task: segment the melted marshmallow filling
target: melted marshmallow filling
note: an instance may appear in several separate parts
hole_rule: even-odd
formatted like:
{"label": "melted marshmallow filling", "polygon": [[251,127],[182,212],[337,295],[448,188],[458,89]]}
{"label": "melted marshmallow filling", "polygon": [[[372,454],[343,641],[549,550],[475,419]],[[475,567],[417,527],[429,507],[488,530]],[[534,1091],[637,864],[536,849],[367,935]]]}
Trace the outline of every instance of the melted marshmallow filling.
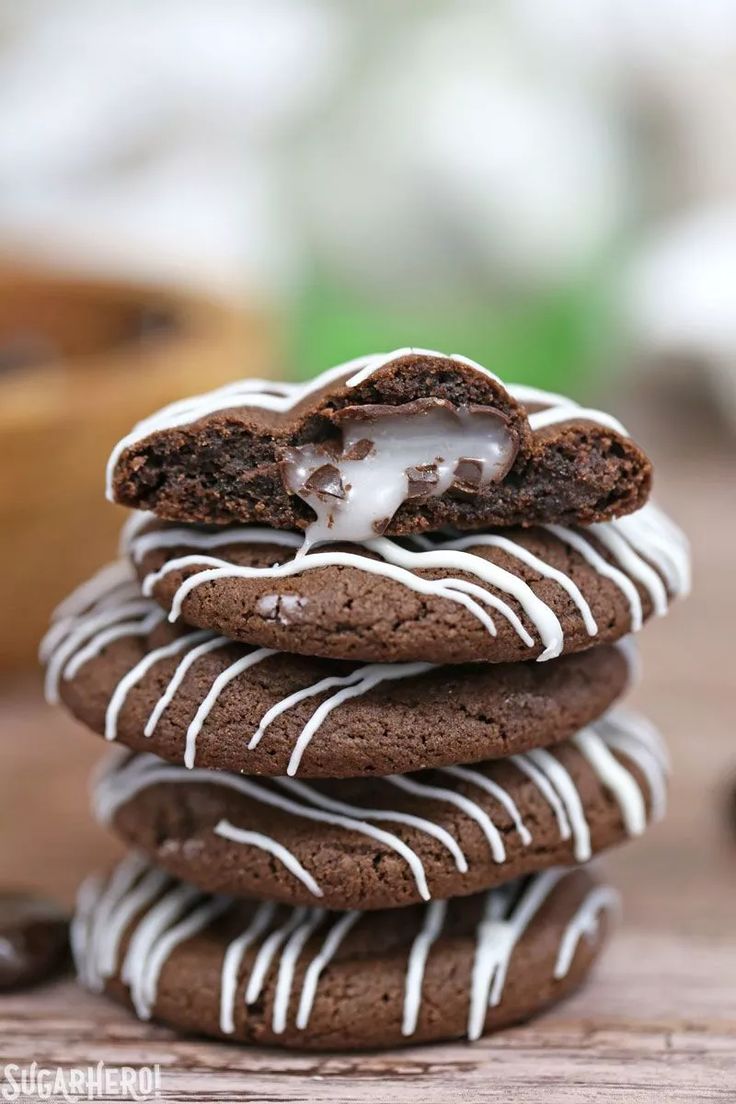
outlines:
{"label": "melted marshmallow filling", "polygon": [[365,541],[383,533],[400,506],[407,499],[439,496],[453,486],[471,494],[505,477],[515,458],[518,444],[503,415],[487,407],[456,407],[441,399],[424,399],[398,407],[375,406],[349,407],[334,416],[342,432],[342,442],[303,445],[283,450],[282,475],[287,490],[305,500],[317,515],[307,529],[304,549],[325,541]]}

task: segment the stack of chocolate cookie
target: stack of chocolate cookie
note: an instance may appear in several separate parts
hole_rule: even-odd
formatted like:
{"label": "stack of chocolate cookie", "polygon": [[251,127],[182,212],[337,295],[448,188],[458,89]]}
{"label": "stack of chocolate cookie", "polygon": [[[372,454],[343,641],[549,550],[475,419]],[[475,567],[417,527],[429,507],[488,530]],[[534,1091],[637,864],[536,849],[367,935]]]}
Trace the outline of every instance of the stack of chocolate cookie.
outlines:
{"label": "stack of chocolate cookie", "polygon": [[510,386],[467,359],[414,349],[338,366],[305,386],[249,380],[169,406],[137,426],[111,454],[109,497],[136,510],[124,530],[122,555],[59,607],[43,647],[49,697],[119,747],[94,784],[95,813],[131,846],[131,855],[110,875],[84,884],[72,939],[83,981],[181,1029],[246,1041],[321,1048],[359,1048],[480,1034],[527,1017],[580,984],[605,940],[616,895],[580,864],[647,827],[665,808],[666,753],[650,723],[616,707],[632,677],[631,633],[688,588],[688,551],[681,533],[649,502],[650,462],[614,418],[544,391]]}

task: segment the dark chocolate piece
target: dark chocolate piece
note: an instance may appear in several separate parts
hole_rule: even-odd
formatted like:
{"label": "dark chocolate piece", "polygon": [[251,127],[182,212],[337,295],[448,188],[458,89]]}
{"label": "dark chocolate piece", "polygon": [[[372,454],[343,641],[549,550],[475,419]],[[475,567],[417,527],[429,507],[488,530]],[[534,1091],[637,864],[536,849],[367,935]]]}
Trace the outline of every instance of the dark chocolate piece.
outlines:
{"label": "dark chocolate piece", "polygon": [[68,946],[68,919],[52,901],[24,892],[0,891],[0,991],[26,987],[52,976],[59,971],[67,956]]}

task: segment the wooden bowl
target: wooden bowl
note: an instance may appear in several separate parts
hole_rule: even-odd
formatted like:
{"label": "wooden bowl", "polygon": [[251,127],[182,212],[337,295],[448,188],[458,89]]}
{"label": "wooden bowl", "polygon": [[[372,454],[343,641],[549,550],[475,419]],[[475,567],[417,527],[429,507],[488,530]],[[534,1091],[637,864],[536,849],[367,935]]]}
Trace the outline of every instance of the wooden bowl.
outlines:
{"label": "wooden bowl", "polygon": [[0,264],[0,533],[0,667],[31,662],[53,606],[72,588],[114,555],[124,512],[104,502],[104,468],[111,447],[138,419],[170,401],[246,375],[265,375],[272,359],[266,319],[192,293],[126,284],[79,280]]}

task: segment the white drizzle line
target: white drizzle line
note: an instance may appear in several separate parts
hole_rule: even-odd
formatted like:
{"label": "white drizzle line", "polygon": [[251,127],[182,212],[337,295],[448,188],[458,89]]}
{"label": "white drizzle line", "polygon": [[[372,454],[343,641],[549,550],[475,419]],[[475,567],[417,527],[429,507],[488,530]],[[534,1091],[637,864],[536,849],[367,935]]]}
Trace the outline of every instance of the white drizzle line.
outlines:
{"label": "white drizzle line", "polygon": [[476,952],[473,966],[467,1034],[471,1041],[477,1040],[482,1033],[487,1010],[500,1004],[511,958],[516,945],[532,920],[566,872],[560,869],[553,869],[544,872],[528,882],[509,915],[505,915],[506,898],[491,893],[487,895],[484,915],[478,927]]}
{"label": "white drizzle line", "polygon": [[78,587],[56,607],[52,615],[52,621],[78,616],[118,589],[134,582],[134,576],[127,561],[120,559],[106,565]]}
{"label": "white drizzle line", "polygon": [[324,893],[314,878],[288,849],[278,842],[261,833],[236,827],[227,820],[221,819],[213,830],[219,836],[244,845],[254,846],[271,854],[279,860],[290,873],[305,885],[308,890],[316,897],[322,897]]}
{"label": "white drizzle line", "polygon": [[382,682],[416,676],[431,670],[435,665],[423,662],[402,664],[373,664],[360,667],[346,676],[329,676],[310,686],[300,689],[278,702],[266,712],[247,746],[250,751],[257,746],[266,730],[277,717],[301,701],[336,687],[343,687],[320,705],[302,729],[290,758],[287,768],[287,775],[291,777],[297,773],[304,753],[315,734],[332,711],[348,700],[363,695]]}
{"label": "white drizzle line", "polygon": [[[468,869],[467,860],[455,839],[442,827],[427,819],[397,810],[373,809],[354,805],[331,798],[315,788],[294,780],[283,778],[274,778],[275,783],[330,813],[352,817],[362,817],[378,821],[391,821],[412,827],[434,838],[444,845],[453,857],[456,868],[460,873],[466,873]],[[403,844],[400,853],[404,857],[413,872],[422,897],[426,900],[430,899],[421,861],[414,851]],[[371,834],[380,830],[371,829]],[[400,849],[394,845],[395,851]]]}
{"label": "white drizzle line", "polygon": [[598,627],[589,604],[575,582],[563,572],[548,564],[521,545],[506,537],[483,533],[470,535],[443,544],[443,548],[462,550],[472,547],[486,546],[499,548],[526,564],[543,576],[557,582],[566,592],[580,612],[586,630],[591,637],[597,635]]}
{"label": "white drizzle line", "polygon": [[118,545],[118,555],[123,556],[128,554],[132,543],[150,523],[157,520],[156,515],[151,511],[132,510],[121,528]]}
{"label": "white drizzle line", "polygon": [[683,531],[653,502],[648,502],[645,507],[630,515],[617,519],[609,524],[622,535],[637,552],[656,567],[663,576],[671,593],[675,595],[684,597],[689,593],[691,582],[690,553],[689,543]]}
{"label": "white drizzle line", "polygon": [[515,828],[524,846],[529,846],[532,841],[532,835],[524,824],[519,810],[516,804],[507,792],[495,782],[484,775],[480,771],[460,766],[452,766],[439,769],[439,773],[443,773],[461,780],[478,787],[495,799],[504,807],[511,817]]}
{"label": "white drizzle line", "polygon": [[525,753],[524,758],[534,764],[546,777],[562,801],[571,831],[574,845],[574,856],[577,862],[585,862],[592,856],[590,832],[580,795],[569,773],[552,753],[545,749],[534,749]]}
{"label": "white drizzle line", "polygon": [[139,869],[145,872],[138,882],[137,872],[123,871],[122,884],[111,884],[108,888],[109,897],[104,894],[96,915],[96,921],[91,933],[91,970],[86,983],[94,990],[101,990],[105,980],[115,972],[122,937],[133,917],[154,902],[169,880],[164,872],[147,867],[141,861]]}
{"label": "white drizzle line", "polygon": [[339,948],[341,943],[363,914],[355,909],[340,914],[328,932],[318,953],[310,963],[305,973],[295,1022],[298,1029],[303,1030],[307,1027],[313,1006],[320,977]]}
{"label": "white drizzle line", "polygon": [[598,734],[587,728],[573,736],[573,741],[588,762],[603,785],[613,796],[619,807],[627,834],[632,837],[643,834],[647,825],[646,808],[643,795],[634,776],[621,764]]}
{"label": "white drizzle line", "polygon": [[385,780],[403,791],[413,795],[446,802],[454,806],[479,825],[489,846],[494,862],[503,863],[507,857],[502,837],[486,812],[480,805],[463,795],[448,789],[420,783],[413,778],[401,775],[389,775]]}
{"label": "white drizzle line", "polygon": [[150,551],[181,546],[196,548],[214,548],[243,543],[273,545],[298,550],[303,544],[303,536],[291,532],[253,527],[239,526],[233,528],[228,527],[219,532],[202,532],[195,529],[182,527],[152,530],[152,532],[134,533],[125,540],[125,547],[135,563],[139,563]]}
{"label": "white drizzle line", "polygon": [[413,942],[409,954],[407,968],[402,1019],[402,1035],[406,1037],[413,1035],[416,1029],[421,1002],[423,981],[429,952],[441,933],[445,920],[447,909],[447,901],[433,901],[426,907],[424,921],[420,930]]}
{"label": "white drizzle line", "polygon": [[314,908],[308,914],[302,924],[291,934],[281,954],[274,996],[272,1019],[272,1028],[275,1034],[282,1034],[286,1027],[289,1001],[291,993],[296,963],[306,943],[323,921],[327,914],[325,910]]}
{"label": "white drizzle line", "polygon": [[85,879],[77,892],[75,912],[70,924],[69,935],[71,953],[77,977],[91,988],[87,976],[87,962],[91,961],[90,948],[90,936],[93,920],[98,903],[104,891],[104,881],[100,875],[94,874]]}
{"label": "white drizzle line", "polygon": [[259,648],[240,658],[229,666],[215,678],[210,689],[198,708],[196,713],[187,730],[185,741],[184,763],[187,768],[193,769],[196,755],[196,740],[203,726],[220,695],[227,685],[249,668],[278,653],[273,649]]}
{"label": "white drizzle line", "polygon": [[655,569],[640,556],[622,534],[612,526],[606,526],[600,523],[590,525],[590,530],[615,558],[625,573],[643,586],[649,595],[656,616],[664,616],[668,609],[668,599],[667,590],[662,578]]}
{"label": "white drizzle line", "polygon": [[566,977],[572,964],[579,941],[584,936],[592,940],[597,934],[601,913],[607,910],[616,913],[620,912],[620,894],[610,886],[595,886],[583,901],[575,915],[570,921],[561,939],[553,975],[556,980]]}
{"label": "white drizzle line", "polygon": [[131,979],[131,994],[137,1014],[143,1019],[150,1019],[156,999],[159,978],[164,965],[177,946],[208,927],[230,907],[231,901],[226,897],[213,897],[206,900],[191,911],[188,916],[166,930],[150,945],[146,959],[137,972]]}
{"label": "white drizzle line", "polygon": [[[491,586],[511,595],[518,601],[527,617],[536,628],[545,647],[539,661],[554,658],[561,653],[564,641],[562,628],[556,614],[539,598],[528,584],[510,572],[478,556],[454,549],[446,545],[440,550],[413,552],[386,538],[378,538],[364,543],[366,547],[382,556],[386,562],[414,571],[429,568],[445,569],[474,574]],[[523,627],[511,608],[496,598],[493,605],[516,629],[522,638]],[[440,581],[456,588],[463,581],[454,579]],[[486,602],[495,597],[486,592],[475,595]]]}
{"label": "white drizzle line", "polygon": [[553,425],[572,420],[590,421],[603,426],[627,438],[628,433],[620,422],[613,416],[598,410],[577,406],[571,406],[565,405],[534,412],[528,415],[528,421],[531,429],[535,431]]}
{"label": "white drizzle line", "polygon": [[[170,926],[177,922],[181,915],[188,911],[201,894],[192,886],[185,883],[173,882],[166,887],[165,891],[145,913],[138,923],[127,948],[120,971],[121,979],[134,990],[138,992],[149,954],[159,936]],[[136,1011],[140,1010],[137,1003]]]}
{"label": "white drizzle line", "polygon": [[154,733],[162,715],[175,696],[188,671],[199,658],[232,643],[227,637],[206,633],[203,642],[191,648],[182,659],[175,670],[165,690],[156,703],[144,727],[144,735],[150,738]]}
{"label": "white drizzle line", "polygon": [[[46,658],[47,666],[45,682],[45,695],[50,704],[59,704],[59,685],[62,678],[71,679],[87,661],[97,655],[110,643],[125,636],[146,635],[163,620],[165,615],[160,616],[150,601],[137,597],[114,605],[95,608],[91,611],[63,622],[63,632],[59,634],[53,625],[42,645],[42,651]],[[49,646],[50,635],[53,640]]]}
{"label": "white drizzle line", "polygon": [[[445,598],[464,606],[486,629],[492,637],[496,635],[495,625],[484,609],[468,595],[472,593],[497,609],[501,601],[473,584],[460,580],[427,580],[399,567],[379,560],[372,560],[360,554],[341,552],[309,553],[296,560],[268,568],[239,567],[217,558],[205,555],[188,555],[168,561],[156,572],[151,573],[143,580],[143,594],[150,595],[159,581],[172,571],[198,566],[198,572],[181,583],[172,600],[169,620],[175,622],[180,616],[183,603],[191,591],[206,583],[231,578],[284,578],[326,566],[341,566],[354,567],[369,574],[390,578],[416,592]],[[522,626],[522,639],[531,647],[533,640]]]}
{"label": "white drizzle line", "polygon": [[[270,784],[294,796],[290,798],[254,779],[231,774],[169,765],[148,754],[113,760],[106,773],[99,777],[92,795],[95,815],[102,824],[110,824],[118,809],[145,788],[159,784],[195,782],[213,786],[220,785],[289,814],[359,832],[394,850],[409,866],[421,897],[430,899],[424,867],[419,855],[395,834],[376,827],[369,821],[392,822],[417,830],[435,839],[449,851],[460,874],[467,874],[468,862],[456,838],[445,828],[424,817],[391,808],[366,808],[335,799],[312,786],[286,778],[272,779]],[[616,750],[640,766],[649,791],[652,820],[660,816],[665,806],[666,758],[658,732],[638,715],[617,711],[580,732],[571,742],[591,767],[601,785],[612,794],[619,805],[627,834],[638,835],[646,825],[646,801],[637,780],[611,752]],[[528,777],[555,814],[561,841],[573,840],[576,861],[586,861],[591,855],[590,832],[582,801],[570,774],[552,752],[542,748],[508,758],[520,771]],[[447,788],[424,784],[415,776],[395,775],[376,780],[376,785],[391,785],[412,795],[450,803],[479,825],[489,844],[494,862],[505,861],[505,843],[487,811],[470,797]],[[213,830],[221,837],[269,852],[316,897],[323,895],[320,886],[292,852],[271,837],[221,820]],[[510,816],[524,848],[534,842],[513,799],[500,785],[477,769],[451,766],[436,772],[477,788],[499,802]]]}
{"label": "white drizzle line", "polygon": [[157,662],[177,655],[183,651],[211,638],[211,633],[206,630],[199,630],[176,639],[148,653],[124,675],[115,688],[107,707],[105,717],[105,740],[112,741],[117,738],[117,725],[120,712],[129,692]]}
{"label": "white drizzle line", "polygon": [[[598,630],[590,605],[572,578],[505,536],[482,533],[447,539],[440,546],[422,538],[414,538],[421,551],[413,551],[385,537],[365,542],[362,547],[382,557],[379,561],[351,552],[316,552],[269,567],[242,567],[208,554],[189,554],[169,560],[144,580],[143,593],[151,594],[160,580],[173,571],[199,569],[179,585],[171,603],[170,620],[175,621],[181,614],[184,601],[193,590],[206,583],[230,578],[279,579],[330,566],[350,567],[391,579],[410,589],[461,604],[495,637],[495,624],[484,607],[491,607],[507,620],[527,647],[532,647],[535,641],[510,605],[487,588],[492,586],[517,600],[544,645],[540,661],[561,653],[564,643],[561,625],[554,613],[521,578],[464,549],[480,546],[497,547],[558,584],[576,606],[587,634],[594,637]],[[582,531],[555,525],[544,526],[559,540],[576,550],[598,574],[610,580],[624,595],[629,605],[632,631],[639,631],[644,616],[637,584],[647,590],[656,613],[666,612],[668,598],[664,580],[674,596],[685,593],[689,585],[687,544],[678,529],[650,503],[629,517],[588,527],[617,563],[610,563],[585,537]],[[225,534],[210,534],[179,529],[175,540],[169,537],[170,530],[156,530],[131,541],[131,555],[138,560],[143,556],[139,542],[146,539],[145,551],[182,543],[206,549],[225,543]],[[272,543],[290,537],[297,542],[302,538],[268,529],[240,528],[228,532],[228,543]],[[453,576],[432,581],[414,573],[430,568],[474,575],[484,586]]]}
{"label": "white drizzle line", "polygon": [[528,777],[536,787],[552,809],[556,819],[561,840],[565,841],[571,838],[572,831],[570,822],[563,804],[546,773],[533,762],[525,754],[517,754],[509,757],[509,761],[515,764],[518,769]]}
{"label": "white drizzle line", "polygon": [[254,1004],[260,995],[270,966],[276,954],[284,943],[300,925],[308,914],[309,910],[304,907],[298,907],[289,911],[283,924],[268,935],[259,949],[253,964],[246,988],[244,1000],[247,1006]]}
{"label": "white drizzle line", "polygon": [[[468,866],[456,842],[447,832],[430,822],[407,814],[368,810],[329,800],[317,791],[291,780],[283,779],[274,780],[305,798],[310,804],[302,804],[245,777],[197,769],[187,772],[178,767],[165,765],[153,756],[135,756],[127,767],[101,779],[93,796],[93,810],[101,823],[109,823],[118,808],[141,790],[160,782],[182,782],[193,781],[226,786],[262,803],[299,817],[338,826],[367,836],[395,851],[406,861],[414,877],[420,896],[426,901],[430,897],[423,865],[418,855],[397,836],[358,818],[364,816],[406,823],[417,827],[444,843],[451,852],[459,869],[464,873]],[[332,811],[338,806],[342,812]]]}
{"label": "white drizzle line", "polygon": [[224,956],[221,977],[220,1002],[220,1030],[226,1034],[232,1034],[235,1030],[235,1003],[239,970],[246,952],[267,929],[271,923],[276,907],[273,902],[265,902],[260,904],[246,930],[228,945]]}
{"label": "white drizzle line", "polygon": [[636,633],[641,629],[643,621],[643,611],[640,595],[635,585],[624,572],[612,565],[578,532],[562,526],[550,524],[543,526],[561,541],[576,550],[594,569],[600,575],[607,578],[617,586],[627,599],[630,611],[631,631]]}
{"label": "white drizzle line", "polygon": [[[139,1017],[149,1019],[155,1007],[161,971],[177,947],[224,916],[237,902],[225,897],[204,895],[184,883],[173,883],[134,856],[124,860],[104,885],[99,878],[88,879],[81,888],[72,933],[80,980],[97,988],[119,969]],[[233,1034],[240,971],[247,952],[261,940],[245,981],[244,1002],[247,1007],[258,1001],[272,966],[277,962],[271,1028],[278,1035],[286,1029],[297,965],[309,941],[328,917],[331,921],[322,942],[304,970],[295,1020],[297,1030],[307,1029],[321,977],[350,931],[368,914],[361,912],[330,913],[318,908],[278,909],[272,902],[259,904],[245,930],[226,946],[220,975],[219,1020],[222,1034]],[[476,1040],[482,1032],[487,1008],[500,1004],[511,959],[519,940],[560,882],[573,871],[555,869],[490,890],[484,897],[483,914],[476,930],[476,946],[470,981],[468,1037]],[[408,952],[402,1018],[402,1033],[406,1038],[416,1032],[428,957],[442,934],[451,901],[429,903]],[[566,925],[561,937],[553,975],[557,980],[567,975],[581,937],[595,938],[601,911],[618,907],[618,895],[608,887],[593,887]],[[118,967],[121,941],[134,921],[123,963]]]}

